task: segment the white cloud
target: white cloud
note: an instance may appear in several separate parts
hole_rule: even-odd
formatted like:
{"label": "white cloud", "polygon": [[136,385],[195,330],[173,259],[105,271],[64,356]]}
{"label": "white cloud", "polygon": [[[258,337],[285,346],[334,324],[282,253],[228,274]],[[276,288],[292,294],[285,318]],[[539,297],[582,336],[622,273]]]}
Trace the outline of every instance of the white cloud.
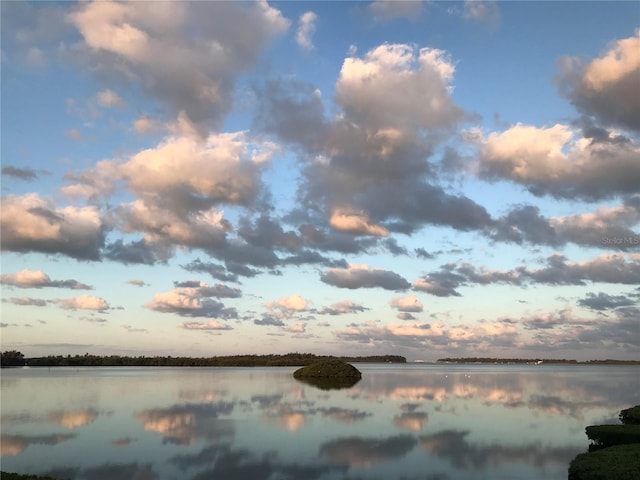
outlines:
{"label": "white cloud", "polygon": [[613,42],[603,56],[586,63],[579,58],[564,57],[559,63],[560,67],[559,82],[561,90],[579,110],[595,117],[606,124],[612,124],[640,131],[640,97],[637,93],[637,87],[640,81],[640,28],[634,32],[633,36]]}
{"label": "white cloud", "polygon": [[265,304],[268,309],[273,310],[279,310],[286,317],[290,317],[295,312],[301,312],[306,310],[310,302],[297,294],[293,295],[288,297],[284,297],[276,301],[270,301]]}
{"label": "white cloud", "polygon": [[33,271],[28,269],[24,269],[18,272],[10,274],[2,274],[0,277],[0,283],[21,288],[36,288],[51,287],[58,288],[81,289],[91,289],[92,287],[74,280],[52,280],[47,274],[42,271]]}
{"label": "white cloud", "polygon": [[83,40],[79,43],[67,48],[68,55],[78,62],[85,63],[98,76],[119,77],[124,84],[129,83],[140,88],[145,94],[169,106],[175,118],[182,111],[202,134],[207,128],[218,128],[231,106],[235,78],[254,64],[265,45],[288,29],[290,22],[264,0],[254,3],[234,2],[163,2],[153,6],[145,2],[133,2],[127,3],[104,1],[78,4],[68,16],[68,21],[77,28]]}
{"label": "white cloud", "polygon": [[396,309],[401,312],[423,312],[423,304],[413,294],[408,296],[393,298],[389,303],[391,307]]}
{"label": "white cloud", "polygon": [[332,213],[329,222],[331,226],[337,230],[345,232],[359,235],[388,236],[389,232],[382,226],[371,224],[367,214],[365,212],[347,208],[336,208]]}
{"label": "white cloud", "polygon": [[349,57],[344,61],[336,87],[336,100],[344,109],[347,116],[362,126],[373,128],[400,128],[401,130],[430,129],[452,126],[463,117],[463,111],[453,103],[450,93],[455,67],[444,51],[430,48],[423,48],[417,51],[413,46],[404,44],[383,44],[367,52],[363,58]]}
{"label": "white cloud", "polygon": [[518,124],[502,132],[494,132],[480,140],[479,155],[479,175],[489,179],[508,179],[524,185],[535,194],[549,194],[554,196],[570,198],[575,197],[600,198],[625,193],[636,193],[640,177],[640,148],[628,139],[613,132],[597,131],[598,137],[581,137],[568,126],[559,124],[546,128]]}
{"label": "white cloud", "polygon": [[299,47],[304,50],[307,51],[313,50],[314,47],[312,39],[316,27],[315,23],[317,19],[317,15],[311,11],[307,11],[300,16],[298,29],[296,35],[296,41]]}
{"label": "white cloud", "polygon": [[143,306],[148,309],[165,313],[174,313],[181,316],[192,317],[222,318],[224,319],[237,318],[237,311],[233,308],[229,308],[220,302],[212,299],[211,297],[228,296],[239,296],[239,290],[237,295],[233,294],[225,290],[220,286],[212,287],[203,282],[193,281],[186,282],[189,286],[179,286],[170,291],[157,293],[153,297],[151,301]]}
{"label": "white cloud", "polygon": [[80,207],[70,206],[57,208],[34,192],[21,196],[9,195],[2,198],[2,208],[0,212],[0,224],[2,231],[2,249],[13,251],[36,251],[48,253],[62,253],[75,258],[98,259],[100,249],[104,243],[104,228],[99,209],[93,206]]}
{"label": "white cloud", "polygon": [[103,311],[109,309],[109,305],[107,301],[102,298],[88,295],[82,295],[82,296],[56,301],[60,306],[61,308],[66,309],[75,310],[77,309]]}

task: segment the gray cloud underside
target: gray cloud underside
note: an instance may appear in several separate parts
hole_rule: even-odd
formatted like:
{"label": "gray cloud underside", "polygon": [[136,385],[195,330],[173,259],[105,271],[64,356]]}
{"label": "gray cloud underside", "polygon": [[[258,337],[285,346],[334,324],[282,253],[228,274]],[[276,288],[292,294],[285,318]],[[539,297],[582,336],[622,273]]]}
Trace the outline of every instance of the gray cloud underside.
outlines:
{"label": "gray cloud underside", "polygon": [[633,299],[629,296],[621,295],[610,295],[603,292],[596,293],[587,293],[586,297],[578,301],[578,305],[597,311],[604,311],[621,307],[627,307],[635,305],[639,302]]}
{"label": "gray cloud underside", "polygon": [[497,283],[515,285],[519,286],[534,283],[553,285],[586,285],[587,282],[635,285],[640,280],[640,261],[632,256],[629,260],[623,254],[605,254],[588,261],[579,263],[567,261],[567,258],[559,254],[554,254],[546,259],[546,266],[538,269],[532,269],[528,267],[519,267],[507,271],[489,270],[466,263],[458,264],[453,263],[442,265],[439,271],[429,273],[415,281],[413,285],[415,289],[438,296],[460,296],[458,288],[464,286],[493,284]]}
{"label": "gray cloud underside", "polygon": [[327,270],[321,274],[320,278],[322,282],[341,288],[353,289],[364,288],[382,288],[388,290],[401,291],[410,288],[410,283],[405,279],[396,273],[390,271],[382,270],[336,269]]}

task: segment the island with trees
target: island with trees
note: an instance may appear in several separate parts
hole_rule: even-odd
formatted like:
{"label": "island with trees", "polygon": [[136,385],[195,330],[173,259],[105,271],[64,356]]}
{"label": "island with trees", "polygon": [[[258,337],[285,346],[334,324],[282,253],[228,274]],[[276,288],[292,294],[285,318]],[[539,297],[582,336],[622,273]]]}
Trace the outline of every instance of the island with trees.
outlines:
{"label": "island with trees", "polygon": [[[22,353],[15,351],[2,352],[0,362],[3,367],[27,366],[32,367],[113,367],[124,366],[131,367],[135,366],[174,367],[225,367],[238,366],[242,367],[259,366],[305,366],[320,360],[335,358],[332,356],[324,356],[307,353],[295,353],[263,355],[244,355],[200,357],[146,356],[128,356],[112,355],[104,356],[87,354],[71,356],[53,355],[42,357],[25,358]],[[406,363],[406,357],[395,355],[377,355],[375,356],[341,356],[336,358],[351,363]]]}

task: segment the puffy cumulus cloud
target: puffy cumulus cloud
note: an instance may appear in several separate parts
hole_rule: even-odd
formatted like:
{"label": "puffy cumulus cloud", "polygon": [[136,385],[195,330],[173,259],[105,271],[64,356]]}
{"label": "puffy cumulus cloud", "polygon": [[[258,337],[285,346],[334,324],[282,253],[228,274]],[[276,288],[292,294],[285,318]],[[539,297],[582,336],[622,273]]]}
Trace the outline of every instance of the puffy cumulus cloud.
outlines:
{"label": "puffy cumulus cloud", "polygon": [[23,168],[7,165],[2,167],[1,172],[2,176],[10,176],[16,179],[27,181],[37,180],[38,176],[37,171],[27,167]]}
{"label": "puffy cumulus cloud", "polygon": [[580,136],[566,125],[559,124],[546,128],[518,124],[502,132],[494,132],[480,140],[478,170],[480,177],[490,180],[506,179],[523,185],[534,195],[549,195],[559,198],[595,200],[620,195],[637,193],[637,186],[640,182],[640,148],[629,139],[611,132],[600,130],[598,137],[589,131],[586,136]]}
{"label": "puffy cumulus cloud", "polygon": [[173,136],[164,139],[158,146],[140,152],[121,162],[107,160],[100,162],[95,169],[72,177],[80,183],[70,186],[96,195],[111,194],[116,185],[122,185],[136,197],[133,201],[122,203],[111,210],[109,217],[110,224],[125,234],[141,234],[143,238],[126,245],[121,238],[108,247],[106,255],[110,258],[131,263],[152,263],[156,259],[168,259],[177,247],[206,250],[210,254],[216,249],[220,257],[242,263],[276,265],[277,258],[269,248],[255,248],[240,241],[227,242],[227,234],[232,227],[218,207],[222,204],[257,207],[262,193],[261,173],[264,164],[277,148],[272,144],[251,141],[244,132],[211,135],[202,142],[191,137]]}
{"label": "puffy cumulus cloud", "polygon": [[133,233],[142,232],[145,245],[153,250],[153,255],[165,259],[171,256],[176,246],[180,246],[210,250],[223,247],[226,243],[226,235],[230,228],[229,224],[223,217],[223,213],[213,208],[207,211],[188,214],[184,216],[156,205],[139,200],[126,204],[122,204],[115,209],[114,219],[121,230],[126,233]]}
{"label": "puffy cumulus cloud", "polygon": [[413,0],[376,0],[369,4],[367,8],[369,13],[376,22],[383,22],[401,18],[412,20],[420,16],[424,11],[424,3],[420,0],[415,1]]}
{"label": "puffy cumulus cloud", "polygon": [[[258,92],[259,104],[258,124],[264,131],[275,134],[285,142],[296,144],[303,148],[305,155],[301,156],[302,180],[298,190],[299,208],[291,214],[307,223],[318,224],[326,220],[337,231],[380,236],[387,232],[412,233],[427,224],[447,225],[460,230],[482,229],[492,221],[485,209],[465,196],[445,192],[441,187],[429,183],[433,169],[428,161],[438,137],[436,130],[456,122],[464,117],[464,112],[452,103],[443,77],[453,76],[453,66],[444,60],[444,54],[423,50],[418,55],[413,47],[406,45],[383,45],[365,55],[364,59],[350,58],[345,61],[341,75],[336,84],[336,103],[344,112],[331,118],[325,118],[323,100],[313,86],[284,79],[269,82]],[[364,244],[359,240],[351,245],[361,252]],[[412,88],[419,90],[419,98],[411,98]],[[403,99],[394,99],[395,91]],[[423,77],[433,80],[430,84]]]}
{"label": "puffy cumulus cloud", "polygon": [[637,304],[638,302],[629,296],[621,295],[611,295],[603,292],[595,293],[590,292],[586,294],[586,297],[578,300],[578,305],[596,311],[604,311],[614,309],[621,307],[629,307]]}
{"label": "puffy cumulus cloud", "polygon": [[72,206],[57,208],[37,194],[32,193],[20,196],[10,195],[2,198],[2,209],[0,213],[0,225],[2,232],[2,250],[22,252],[36,251],[46,253],[61,253],[77,259],[92,260],[99,259],[100,248],[104,245],[105,230],[99,209],[93,206],[78,207]]}
{"label": "puffy cumulus cloud", "polygon": [[349,57],[344,61],[336,87],[336,101],[344,110],[347,118],[361,125],[377,129],[392,128],[411,129],[417,128],[430,129],[452,126],[463,118],[464,111],[455,105],[450,96],[450,86],[456,67],[447,57],[446,52],[437,49],[423,48],[417,51],[413,46],[405,44],[383,44],[367,52],[363,58]]}
{"label": "puffy cumulus cloud", "polygon": [[637,86],[640,82],[640,29],[637,29],[631,37],[621,39],[612,43],[602,57],[594,59],[586,63],[581,59],[569,57],[562,58],[559,63],[560,71],[558,78],[560,89],[578,109],[588,115],[592,115],[605,124],[612,124],[635,130],[640,130],[640,100],[637,94]]}
{"label": "puffy cumulus cloud", "polygon": [[[149,97],[164,103],[176,115],[181,111],[198,127],[218,127],[231,106],[235,80],[237,76],[251,68],[266,45],[289,28],[289,23],[278,10],[268,5],[265,0],[252,3],[218,2],[168,3],[153,7],[143,2],[101,2],[80,4],[68,16],[68,20],[81,33],[82,41],[70,47],[68,52],[78,61],[86,63],[98,75],[116,77],[139,88]],[[243,28],[239,30],[233,26],[241,24]]]}
{"label": "puffy cumulus cloud", "polygon": [[116,166],[113,162],[106,160],[97,162],[91,170],[82,173],[66,172],[63,179],[70,184],[63,186],[59,189],[64,195],[74,198],[85,198],[91,201],[96,201],[99,199],[106,198],[115,192],[115,188],[114,179],[119,177]]}
{"label": "puffy cumulus cloud", "polygon": [[102,311],[110,309],[108,302],[102,298],[88,295],[80,296],[62,300],[57,300],[55,301],[62,309],[75,310],[79,309],[84,310],[91,310]]}
{"label": "puffy cumulus cloud", "polygon": [[459,264],[453,263],[442,265],[438,271],[431,272],[413,281],[413,289],[441,297],[452,296],[461,296],[457,289],[464,286],[496,284],[520,285],[535,284],[560,285],[586,285],[586,282],[635,285],[640,277],[640,256],[636,254],[626,254],[606,253],[592,259],[579,262],[570,262],[562,255],[557,253],[546,258],[546,265],[540,268],[531,268],[522,266],[509,270],[491,270],[464,262]]}
{"label": "puffy cumulus cloud", "polygon": [[5,274],[0,275],[0,284],[10,285],[21,288],[40,288],[49,287],[75,289],[92,289],[92,287],[76,280],[53,280],[45,273],[41,271],[34,271],[25,269],[15,273]]}
{"label": "puffy cumulus cloud", "polygon": [[368,216],[365,212],[353,210],[348,208],[338,208],[333,211],[329,220],[329,224],[335,229],[339,231],[360,235],[384,236],[388,236],[389,233],[387,229],[379,225],[375,225],[370,223]]}
{"label": "puffy cumulus cloud", "polygon": [[359,304],[353,302],[351,301],[345,300],[333,304],[327,307],[322,308],[318,313],[320,314],[335,315],[340,315],[344,314],[362,312],[368,310],[368,309]]}
{"label": "puffy cumulus cloud", "polygon": [[413,294],[408,296],[393,298],[389,303],[392,308],[396,309],[401,312],[423,312],[423,304]]}
{"label": "puffy cumulus cloud", "polygon": [[192,317],[222,318],[227,319],[238,318],[238,314],[235,308],[228,308],[222,303],[211,298],[215,296],[239,296],[239,291],[222,286],[211,287],[204,283],[195,281],[189,282],[184,286],[178,286],[171,291],[158,293],[154,295],[152,301],[145,304],[145,308],[165,313],[174,313],[181,316]]}
{"label": "puffy cumulus cloud", "polygon": [[273,145],[253,141],[243,132],[212,134],[203,142],[187,136],[172,136],[165,139],[156,147],[144,150],[134,155],[127,161],[117,167],[117,172],[121,178],[126,180],[128,189],[139,196],[152,195],[172,195],[182,208],[197,207],[199,202],[209,206],[220,203],[249,206],[255,199],[259,189],[261,164],[273,153]]}
{"label": "puffy cumulus cloud", "polygon": [[297,294],[288,297],[284,297],[276,301],[268,301],[265,305],[269,310],[273,311],[276,316],[280,318],[290,318],[296,313],[302,312],[306,311],[309,304],[309,301]]}
{"label": "puffy cumulus cloud", "polygon": [[95,99],[98,105],[102,107],[108,108],[115,107],[122,108],[126,107],[126,102],[115,92],[109,89],[105,89],[97,93]]}
{"label": "puffy cumulus cloud", "polygon": [[296,34],[296,42],[300,48],[306,51],[311,51],[314,47],[312,37],[315,32],[317,16],[313,11],[308,11],[300,15],[298,27]]}
{"label": "puffy cumulus cloud", "polygon": [[366,265],[351,264],[346,268],[330,268],[321,273],[321,281],[328,284],[341,288],[355,289],[362,288],[381,288],[389,290],[405,290],[411,286],[403,277],[394,272],[376,268],[372,268]]}
{"label": "puffy cumulus cloud", "polygon": [[196,321],[188,322],[181,322],[178,327],[189,330],[232,330],[232,327],[217,320],[211,320],[207,322],[194,322]]}

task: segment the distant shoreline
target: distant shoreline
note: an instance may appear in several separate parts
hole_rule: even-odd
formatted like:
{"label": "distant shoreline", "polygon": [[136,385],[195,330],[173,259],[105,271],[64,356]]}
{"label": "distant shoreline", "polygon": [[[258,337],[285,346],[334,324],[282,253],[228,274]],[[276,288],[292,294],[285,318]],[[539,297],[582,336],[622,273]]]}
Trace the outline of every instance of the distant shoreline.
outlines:
{"label": "distant shoreline", "polygon": [[240,367],[263,366],[305,366],[316,361],[329,358],[337,358],[350,363],[407,363],[406,357],[394,355],[358,356],[340,356],[318,355],[306,353],[289,353],[281,355],[245,355],[202,357],[183,357],[161,356],[150,357],[142,356],[135,357],[114,355],[104,356],[84,354],[85,355],[65,356],[61,355],[41,357],[23,358],[18,362],[5,362],[3,357],[2,367],[17,367],[21,366],[38,367],[116,367],[120,366],[129,367],[145,366],[160,367],[225,367],[236,366]]}
{"label": "distant shoreline", "polygon": [[640,360],[617,360],[613,359],[595,360],[582,361],[562,359],[546,359],[540,358],[532,359],[510,358],[491,358],[467,357],[465,358],[448,358],[438,359],[436,363],[463,364],[531,364],[535,365],[548,364],[586,365],[640,365]]}

